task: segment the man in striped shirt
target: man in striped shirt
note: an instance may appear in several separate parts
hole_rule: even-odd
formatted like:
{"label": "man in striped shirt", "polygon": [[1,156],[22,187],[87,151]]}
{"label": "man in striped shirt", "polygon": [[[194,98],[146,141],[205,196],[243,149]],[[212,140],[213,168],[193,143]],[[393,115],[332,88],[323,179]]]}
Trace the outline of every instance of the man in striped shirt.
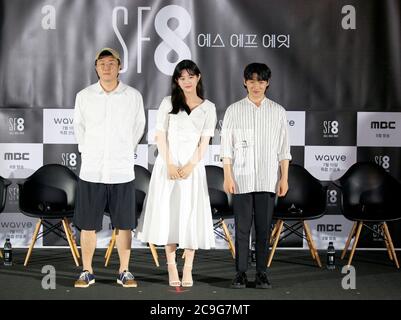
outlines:
{"label": "man in striped shirt", "polygon": [[244,69],[244,85],[248,93],[247,97],[229,106],[225,113],[221,136],[221,157],[224,167],[224,188],[226,192],[233,194],[233,206],[235,221],[235,229],[236,269],[237,273],[231,285],[232,288],[245,288],[247,284],[246,272],[248,268],[249,238],[254,215],[256,236],[256,271],[255,284],[256,288],[271,288],[266,272],[267,257],[269,248],[268,243],[273,212],[275,195],[282,197],[288,192],[288,168],[291,158],[285,109],[280,105],[264,96],[268,88],[271,72],[267,64],[257,63],[251,63]]}

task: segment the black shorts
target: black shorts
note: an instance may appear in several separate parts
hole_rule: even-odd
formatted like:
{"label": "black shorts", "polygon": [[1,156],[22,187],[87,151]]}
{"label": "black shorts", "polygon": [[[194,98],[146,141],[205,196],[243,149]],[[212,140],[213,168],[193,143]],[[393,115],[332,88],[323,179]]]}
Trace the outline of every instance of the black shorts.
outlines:
{"label": "black shorts", "polygon": [[80,230],[94,230],[97,232],[102,229],[103,216],[106,211],[110,214],[111,221],[113,228],[124,230],[133,230],[136,226],[136,211],[135,188],[135,180],[126,183],[114,184],[93,183],[79,179],[78,184],[76,198],[75,211],[73,220],[76,227]]}

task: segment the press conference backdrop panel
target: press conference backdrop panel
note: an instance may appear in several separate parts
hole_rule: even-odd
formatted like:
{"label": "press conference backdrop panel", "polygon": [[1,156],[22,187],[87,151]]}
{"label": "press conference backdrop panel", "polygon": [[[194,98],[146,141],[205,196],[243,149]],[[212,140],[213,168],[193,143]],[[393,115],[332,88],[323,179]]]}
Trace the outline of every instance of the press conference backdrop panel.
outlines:
{"label": "press conference backdrop panel", "polygon": [[[356,161],[375,161],[397,178],[401,178],[401,34],[400,1],[335,0],[317,1],[312,0],[254,1],[230,0],[134,1],[58,0],[1,0],[0,5],[0,174],[14,182],[8,190],[6,210],[0,214],[0,244],[7,235],[15,247],[28,247],[36,221],[19,213],[17,184],[46,163],[61,163],[79,174],[80,158],[74,136],[73,111],[76,93],[97,80],[94,68],[94,57],[100,47],[113,47],[121,52],[122,61],[121,80],[143,93],[147,119],[146,131],[134,156],[138,164],[151,170],[157,153],[154,137],[156,111],[163,97],[169,94],[172,70],[178,61],[189,58],[197,62],[201,70],[207,98],[216,104],[218,115],[216,131],[205,157],[205,163],[222,166],[219,160],[220,131],[225,108],[245,96],[242,75],[244,65],[255,61],[267,63],[273,72],[267,96],[285,107],[287,112],[293,162],[303,165],[316,177],[329,186],[327,196],[328,214],[310,224],[318,248],[326,248],[328,241],[334,241],[336,248],[342,248],[352,225],[341,215],[339,206],[340,192],[331,182],[339,177]],[[98,247],[107,246],[111,233],[110,220],[104,217],[104,230],[99,233]],[[38,247],[67,246],[66,242],[49,234],[38,242]],[[361,247],[385,247],[380,239],[371,235],[361,240]],[[307,248],[307,244],[293,236],[281,243],[283,247]],[[401,223],[394,223],[390,226],[397,248],[401,242]],[[227,248],[223,240],[217,239],[217,248]],[[144,247],[143,243],[133,240],[132,247]],[[228,228],[233,232],[233,221],[228,219]]]}

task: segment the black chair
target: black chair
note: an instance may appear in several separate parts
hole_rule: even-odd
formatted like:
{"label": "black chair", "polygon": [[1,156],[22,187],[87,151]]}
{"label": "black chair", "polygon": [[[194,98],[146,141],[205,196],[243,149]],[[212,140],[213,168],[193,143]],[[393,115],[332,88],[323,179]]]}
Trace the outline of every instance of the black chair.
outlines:
{"label": "black chair", "polygon": [[[355,237],[351,253],[347,265],[351,264],[363,226],[367,227],[372,232],[385,241],[390,260],[393,260],[399,269],[399,264],[389,230],[386,222],[401,219],[401,214],[399,204],[399,198],[401,195],[401,186],[399,182],[388,173],[380,166],[372,162],[358,162],[351,166],[341,178],[334,183],[342,190],[341,205],[343,215],[354,223],[341,256],[341,259],[344,259],[352,238]],[[379,223],[379,230],[375,230],[368,225],[370,223]]]}
{"label": "black chair", "polygon": [[233,258],[235,258],[235,247],[233,242],[231,236],[224,219],[233,217],[232,198],[231,194],[227,194],[224,190],[224,173],[223,169],[217,166],[205,166],[207,179],[208,189],[210,200],[211,207],[213,218],[218,220],[214,225],[214,231],[217,236],[227,241],[230,250]]}
{"label": "black chair", "polygon": [[[135,184],[136,192],[135,190],[136,208],[136,218],[139,218],[143,208],[144,202],[148,189],[150,181],[151,173],[145,168],[136,164],[134,168],[135,174]],[[113,228],[112,237],[108,247],[106,251],[105,258],[105,266],[108,266],[109,261],[114,247],[115,247],[117,230]],[[155,247],[153,244],[149,244],[150,249],[154,260],[157,267],[159,267],[158,255]],[[106,214],[108,214],[108,211],[106,207]]]}
{"label": "black chair", "polygon": [[[326,210],[327,187],[323,186],[320,181],[311,175],[304,167],[294,164],[290,164],[289,167],[288,179],[289,189],[287,193],[284,197],[277,197],[275,205],[273,219],[277,220],[271,235],[270,242],[273,245],[267,263],[268,267],[270,267],[278,242],[292,234],[295,234],[304,239],[306,239],[313,259],[317,262],[318,266],[322,268],[322,265],[308,225],[307,220],[317,219],[323,216]],[[304,227],[305,236],[299,230]],[[292,226],[285,222],[296,222]]]}
{"label": "black chair", "polygon": [[[0,176],[0,214],[4,210],[6,202],[7,192],[8,187],[11,183],[12,182]],[[3,255],[1,249],[0,252],[0,258],[3,258]]]}
{"label": "black chair", "polygon": [[[34,246],[37,239],[44,236],[49,233],[53,232],[67,241],[70,247],[76,266],[79,266],[79,262],[80,256],[68,219],[73,217],[75,205],[75,198],[77,183],[77,177],[71,170],[64,166],[57,164],[50,164],[42,166],[22,183],[19,183],[19,206],[22,213],[30,217],[39,218],[35,228],[31,243],[28,250],[24,264],[26,267],[30,257]],[[48,228],[39,234],[39,231],[42,224]],[[59,222],[53,225],[48,220],[59,220]]]}

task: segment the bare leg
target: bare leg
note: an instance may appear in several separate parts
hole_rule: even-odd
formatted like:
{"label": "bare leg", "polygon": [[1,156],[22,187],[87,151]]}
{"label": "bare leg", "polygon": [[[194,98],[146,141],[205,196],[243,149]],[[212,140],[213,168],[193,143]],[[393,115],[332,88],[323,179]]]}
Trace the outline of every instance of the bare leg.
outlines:
{"label": "bare leg", "polygon": [[116,243],[120,261],[120,266],[119,273],[122,273],[124,271],[128,271],[129,269],[129,262],[131,250],[131,245],[132,237],[131,230],[122,230],[118,229],[116,233]]}
{"label": "bare leg", "polygon": [[192,272],[192,268],[195,252],[195,250],[191,249],[185,249],[185,261],[183,269],[182,286],[185,287],[190,287],[193,285]]}
{"label": "bare leg", "polygon": [[96,248],[96,241],[97,239],[95,230],[82,230],[81,233],[80,237],[81,243],[81,247],[83,266],[83,270],[87,270],[92,274],[93,274],[92,263],[94,252]]}
{"label": "bare leg", "polygon": [[165,251],[166,255],[167,263],[169,278],[169,285],[175,287],[177,287],[181,285],[176,264],[176,245],[174,244],[169,244],[165,246]]}

